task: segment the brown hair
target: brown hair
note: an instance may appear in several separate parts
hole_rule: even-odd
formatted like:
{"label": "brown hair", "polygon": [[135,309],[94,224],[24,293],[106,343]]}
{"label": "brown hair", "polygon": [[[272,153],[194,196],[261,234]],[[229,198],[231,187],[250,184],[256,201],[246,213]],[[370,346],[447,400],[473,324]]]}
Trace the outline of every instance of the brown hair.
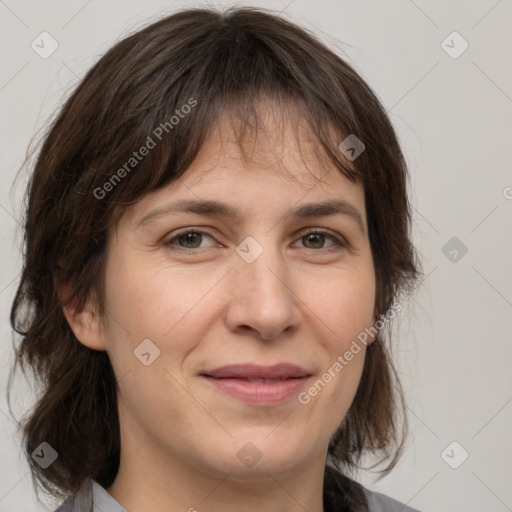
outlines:
{"label": "brown hair", "polygon": [[[61,282],[72,283],[68,299],[80,310],[92,296],[99,315],[104,315],[104,268],[107,233],[126,207],[183,176],[222,113],[229,112],[238,118],[238,134],[259,126],[257,101],[267,97],[283,108],[287,104],[295,106],[327,157],[349,180],[363,184],[369,233],[376,275],[375,316],[384,315],[403,291],[411,292],[421,273],[410,238],[410,207],[406,191],[407,169],[395,132],[379,100],[353,68],[302,28],[259,8],[231,8],[224,12],[207,9],[184,10],[161,19],[117,43],[92,68],[64,104],[44,137],[27,190],[27,205],[24,221],[24,257],[22,275],[11,310],[11,326],[21,337],[12,371],[28,364],[42,387],[40,397],[22,424],[24,448],[35,482],[56,497],[76,492],[88,476],[107,488],[114,481],[119,465],[120,445],[115,376],[106,352],[88,349],[76,339],[64,316],[56,285]],[[329,454],[340,471],[353,471],[365,452],[383,454],[380,462],[389,461],[385,474],[395,465],[402,450],[407,427],[403,394],[382,331],[368,347],[361,382],[348,413],[330,443]],[[45,470],[31,458],[31,452],[44,441],[58,451],[58,459]],[[351,133],[365,144],[365,149],[349,166],[338,146]],[[162,140],[131,168],[126,166],[134,151],[155,139],[157,127]]]}

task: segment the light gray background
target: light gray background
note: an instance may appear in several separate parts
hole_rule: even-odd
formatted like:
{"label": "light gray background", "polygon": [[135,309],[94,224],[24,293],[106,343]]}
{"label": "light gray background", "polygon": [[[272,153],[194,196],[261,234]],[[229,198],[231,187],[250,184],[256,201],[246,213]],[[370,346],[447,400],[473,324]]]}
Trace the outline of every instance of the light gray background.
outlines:
{"label": "light gray background", "polygon": [[[512,511],[512,389],[510,376],[512,291],[511,282],[511,236],[512,182],[511,167],[512,45],[511,0],[467,1],[369,1],[287,0],[275,2],[254,1],[249,4],[272,8],[311,30],[354,65],[383,101],[401,138],[412,176],[411,196],[414,207],[414,240],[422,256],[426,278],[415,300],[410,303],[396,328],[397,355],[409,405],[411,432],[405,455],[393,474],[375,484],[373,474],[364,471],[359,479],[370,488],[390,495],[423,511]],[[19,241],[15,232],[21,209],[22,181],[11,195],[9,190],[30,141],[90,66],[118,39],[153,19],[187,5],[213,5],[170,1],[0,1],[2,60],[0,71],[1,136],[0,247],[0,305],[1,315],[0,384],[0,511],[37,511],[27,468],[21,456],[19,442],[5,403],[5,384],[12,359],[11,338],[8,316],[20,269]],[[58,41],[58,50],[45,61],[32,50],[30,43],[44,30]],[[455,60],[446,53],[440,43],[455,30],[469,43],[469,48]],[[454,263],[441,250],[455,236],[469,249],[467,253]],[[460,444],[444,458],[454,464],[466,449],[470,457],[457,469],[452,469],[440,455],[454,441]],[[31,390],[19,381],[19,407],[30,404]],[[455,52],[461,43],[447,39]]]}

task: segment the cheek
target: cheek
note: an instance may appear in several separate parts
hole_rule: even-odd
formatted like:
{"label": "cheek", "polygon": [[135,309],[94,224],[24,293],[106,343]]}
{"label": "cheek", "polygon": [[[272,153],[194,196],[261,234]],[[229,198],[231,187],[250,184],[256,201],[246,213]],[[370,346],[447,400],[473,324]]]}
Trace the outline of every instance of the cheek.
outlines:
{"label": "cheek", "polygon": [[321,293],[311,294],[312,298],[310,302],[313,310],[318,312],[318,316],[326,325],[330,334],[328,346],[330,352],[336,352],[336,355],[345,350],[358,335],[372,324],[375,299],[375,283],[372,274],[352,273],[324,284]]}
{"label": "cheek", "polygon": [[125,327],[130,333],[133,342],[152,337],[162,342],[172,335],[173,330],[179,330],[182,323],[187,323],[187,316],[194,313],[194,309],[214,287],[223,275],[219,270],[210,272],[201,269],[201,279],[197,275],[197,269],[181,267],[174,268],[168,263],[164,261],[148,267],[149,256],[143,254],[140,258],[124,259],[118,256],[106,275],[107,303],[111,305],[111,312],[117,321],[113,328]]}
{"label": "cheek", "polygon": [[347,272],[344,276],[332,280],[324,286],[321,294],[315,294],[312,309],[318,312],[319,320],[329,328],[322,331],[328,335],[320,341],[327,355],[328,362],[322,370],[318,378],[306,392],[305,400],[318,401],[317,405],[331,408],[338,411],[338,415],[333,415],[331,428],[336,428],[337,423],[342,420],[353,400],[361,377],[367,347],[358,337],[372,324],[375,296],[375,283],[372,273]]}
{"label": "cheek", "polygon": [[[105,333],[109,356],[118,380],[122,379],[126,389],[120,388],[126,402],[131,402],[134,413],[140,414],[151,406],[145,402],[147,396],[159,396],[168,409],[174,409],[181,392],[180,385],[172,376],[181,381],[182,364],[204,335],[205,321],[212,313],[211,298],[215,293],[215,285],[220,282],[225,272],[202,272],[201,279],[197,279],[197,270],[190,268],[172,268],[167,264],[149,267],[141,262],[129,262],[118,257],[115,265],[111,266],[107,275],[106,289],[109,308]],[[145,366],[139,357],[148,352],[150,365]],[[160,396],[163,389],[168,393],[167,397]],[[171,395],[175,396],[173,400],[167,399]]]}

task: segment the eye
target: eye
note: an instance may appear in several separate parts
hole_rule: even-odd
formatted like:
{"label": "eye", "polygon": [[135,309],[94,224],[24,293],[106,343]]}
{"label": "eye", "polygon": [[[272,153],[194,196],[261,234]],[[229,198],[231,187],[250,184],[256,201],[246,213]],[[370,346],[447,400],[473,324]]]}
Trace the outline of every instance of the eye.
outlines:
{"label": "eye", "polygon": [[[328,230],[320,229],[314,229],[303,233],[299,239],[305,244],[305,249],[334,251],[347,246],[347,243],[342,238],[335,235]],[[213,240],[213,237],[204,231],[189,228],[176,234],[164,242],[164,246],[172,249],[183,250],[190,250],[187,252],[192,252],[196,249],[206,248],[200,244],[206,237]],[[331,240],[331,245],[327,247],[324,246],[326,240]]]}
{"label": "eye", "polygon": [[200,244],[204,236],[211,238],[213,238],[205,232],[198,230],[193,230],[189,229],[180,233],[164,242],[165,247],[178,245],[177,246],[178,249],[196,249],[201,248]]}
{"label": "eye", "polygon": [[[346,247],[347,244],[338,237],[327,230],[319,229],[315,229],[302,234],[300,240],[307,244],[311,245],[305,249],[323,250],[327,249],[331,251],[341,247]],[[334,242],[329,248],[323,247],[324,243],[327,238]],[[336,248],[331,248],[334,246],[339,246]]]}

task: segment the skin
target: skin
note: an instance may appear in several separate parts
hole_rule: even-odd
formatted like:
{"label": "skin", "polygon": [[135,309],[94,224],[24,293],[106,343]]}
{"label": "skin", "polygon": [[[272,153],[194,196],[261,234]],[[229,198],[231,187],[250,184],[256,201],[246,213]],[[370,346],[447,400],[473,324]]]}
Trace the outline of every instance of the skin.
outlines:
{"label": "skin", "polygon": [[[357,335],[374,322],[375,276],[366,220],[363,187],[346,179],[337,168],[317,155],[313,138],[302,128],[299,147],[290,124],[279,125],[269,120],[250,145],[250,158],[245,161],[227,123],[220,123],[183,178],[130,206],[109,234],[106,269],[106,317],[99,319],[89,306],[79,313],[66,308],[65,315],[78,340],[91,349],[107,351],[117,377],[121,440],[121,465],[116,480],[107,490],[126,510],[179,511],[322,511],[323,475],[329,441],[351,405],[360,380],[365,356],[364,348],[306,406],[298,402],[296,395],[274,405],[247,404],[216,389],[197,374],[231,363],[253,363],[268,365],[286,361],[305,367],[313,374],[305,390],[343,355]],[[156,207],[177,199],[212,199],[225,202],[240,210],[240,220],[181,212],[157,218],[140,229],[135,222]],[[346,214],[294,220],[286,214],[299,204],[343,198],[361,213],[364,231]],[[263,253],[250,265],[234,250],[249,235],[263,248]],[[151,339],[161,354],[147,367],[133,353],[143,339]],[[236,453],[250,441],[262,457],[250,468],[241,463]],[[165,246],[180,228],[200,229],[208,233],[191,242],[183,238]],[[315,238],[304,236],[313,228],[326,228],[348,245],[339,247],[329,236]]]}

